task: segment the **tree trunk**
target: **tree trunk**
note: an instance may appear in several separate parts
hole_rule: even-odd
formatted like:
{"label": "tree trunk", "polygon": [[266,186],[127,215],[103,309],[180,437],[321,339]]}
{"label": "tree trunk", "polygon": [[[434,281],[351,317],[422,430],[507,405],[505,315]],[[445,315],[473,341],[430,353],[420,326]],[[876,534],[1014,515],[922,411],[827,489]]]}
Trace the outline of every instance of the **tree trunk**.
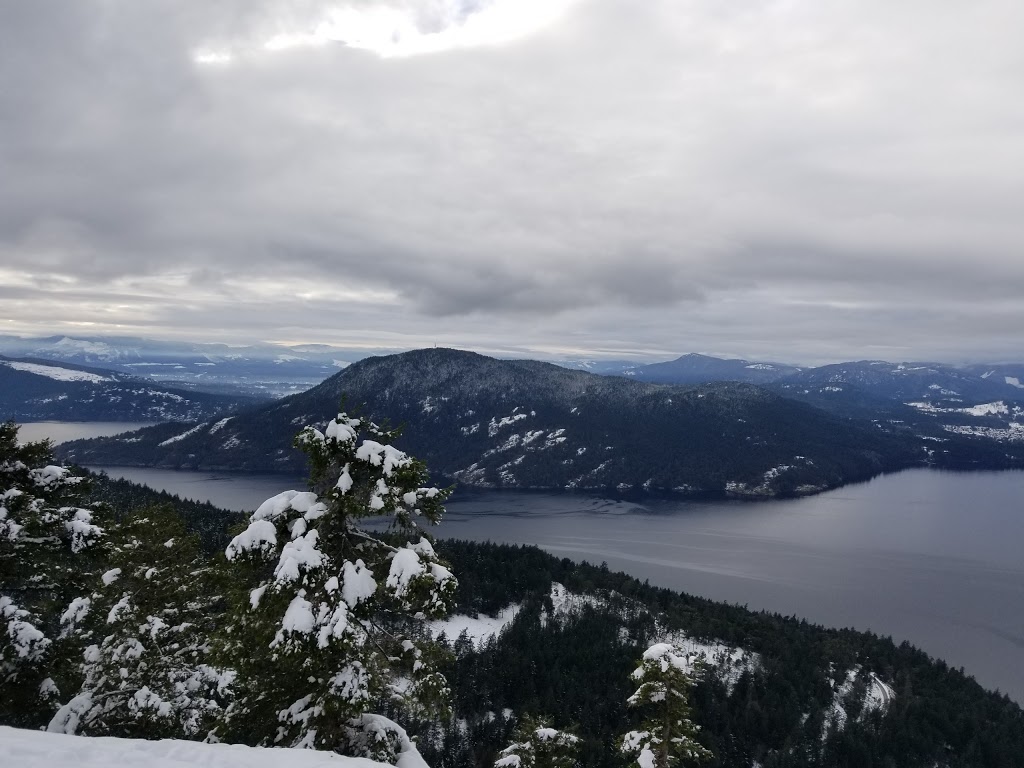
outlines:
{"label": "tree trunk", "polygon": [[657,761],[657,768],[669,768],[669,753],[671,738],[671,708],[668,695],[666,695],[664,714],[662,741]]}

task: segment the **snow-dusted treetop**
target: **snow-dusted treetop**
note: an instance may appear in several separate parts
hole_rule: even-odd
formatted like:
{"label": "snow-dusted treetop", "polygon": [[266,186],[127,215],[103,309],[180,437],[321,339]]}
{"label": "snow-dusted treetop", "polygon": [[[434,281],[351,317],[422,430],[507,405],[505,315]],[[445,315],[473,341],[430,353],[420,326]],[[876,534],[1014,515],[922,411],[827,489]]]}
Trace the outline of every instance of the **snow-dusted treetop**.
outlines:
{"label": "snow-dusted treetop", "polygon": [[45,671],[62,633],[58,618],[81,589],[81,581],[104,534],[96,510],[79,507],[83,479],[72,474],[67,468],[51,464],[52,456],[48,441],[18,445],[18,427],[12,422],[0,424],[0,715],[11,724],[37,723],[43,701],[54,688]]}
{"label": "snow-dusted treetop", "polygon": [[578,764],[576,758],[580,739],[574,734],[551,727],[541,720],[527,716],[518,726],[515,733],[516,741],[501,751],[500,756],[494,763],[494,768],[574,768]]}
{"label": "snow-dusted treetop", "polygon": [[[267,500],[251,515],[247,528],[234,537],[224,553],[244,582],[230,631],[247,640],[235,643],[240,691],[227,720],[244,729],[262,722],[263,733],[274,734],[268,743],[323,748],[393,760],[400,739],[367,711],[386,699],[420,714],[444,703],[448,687],[442,676],[434,672],[416,638],[426,633],[410,632],[412,620],[445,615],[451,607],[457,582],[424,535],[423,526],[439,522],[447,492],[428,486],[425,465],[391,445],[398,433],[341,413],[321,430],[307,426],[295,440],[306,453],[311,467],[310,492],[288,490]],[[371,517],[390,526],[386,536],[362,527],[361,521]]]}
{"label": "snow-dusted treetop", "polygon": [[627,701],[629,705],[643,711],[646,717],[640,729],[630,731],[625,734],[621,745],[622,752],[632,756],[635,768],[668,768],[681,760],[685,766],[711,757],[711,753],[695,739],[700,728],[690,720],[689,691],[693,683],[692,675],[698,663],[695,657],[668,643],[658,643],[647,649],[632,676],[640,685]]}

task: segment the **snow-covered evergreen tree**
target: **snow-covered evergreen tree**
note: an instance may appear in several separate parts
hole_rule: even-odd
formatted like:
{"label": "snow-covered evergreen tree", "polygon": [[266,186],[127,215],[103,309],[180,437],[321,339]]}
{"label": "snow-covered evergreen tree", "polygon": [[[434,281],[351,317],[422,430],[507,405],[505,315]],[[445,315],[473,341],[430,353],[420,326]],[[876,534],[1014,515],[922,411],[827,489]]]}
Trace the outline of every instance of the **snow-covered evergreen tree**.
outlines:
{"label": "snow-covered evergreen tree", "polygon": [[495,768],[574,768],[578,765],[577,756],[579,745],[579,738],[571,733],[548,727],[543,721],[527,716],[517,728],[514,737],[516,741],[501,751],[501,756],[494,764]]}
{"label": "snow-covered evergreen tree", "polygon": [[108,529],[108,569],[95,580],[93,594],[75,599],[61,617],[63,635],[79,649],[83,683],[50,720],[48,730],[69,733],[150,738],[191,738],[205,735],[223,705],[233,673],[216,670],[208,664],[209,638],[215,629],[217,592],[212,569],[200,551],[196,534],[187,534],[183,522],[173,508],[160,506],[133,513]]}
{"label": "snow-covered evergreen tree", "polygon": [[689,692],[692,685],[693,659],[674,646],[662,643],[651,646],[643,655],[641,663],[631,676],[640,686],[628,700],[628,705],[644,710],[646,717],[641,729],[628,732],[623,738],[622,752],[633,757],[632,765],[642,768],[668,768],[681,760],[684,765],[693,764],[711,757],[711,753],[695,739],[700,728],[690,720]]}
{"label": "snow-covered evergreen tree", "polygon": [[[341,413],[322,432],[309,426],[295,438],[310,460],[312,492],[287,491],[264,502],[251,517],[247,528],[233,539],[225,552],[238,588],[223,645],[225,664],[238,671],[234,702],[229,708],[222,732],[230,740],[325,749],[392,762],[403,749],[404,731],[371,710],[399,705],[417,716],[446,707],[448,690],[445,678],[434,670],[418,619],[446,614],[451,605],[457,581],[435,553],[419,525],[439,522],[447,493],[428,486],[425,466],[391,445],[398,433]],[[382,518],[391,529],[378,535],[362,525],[367,517]]]}
{"label": "snow-covered evergreen tree", "polygon": [[44,726],[55,707],[61,686],[74,686],[74,670],[63,664],[59,618],[82,590],[81,584],[98,564],[98,543],[103,539],[98,510],[81,508],[82,478],[73,475],[67,468],[54,465],[49,441],[18,445],[16,423],[0,423],[0,722],[27,727]]}

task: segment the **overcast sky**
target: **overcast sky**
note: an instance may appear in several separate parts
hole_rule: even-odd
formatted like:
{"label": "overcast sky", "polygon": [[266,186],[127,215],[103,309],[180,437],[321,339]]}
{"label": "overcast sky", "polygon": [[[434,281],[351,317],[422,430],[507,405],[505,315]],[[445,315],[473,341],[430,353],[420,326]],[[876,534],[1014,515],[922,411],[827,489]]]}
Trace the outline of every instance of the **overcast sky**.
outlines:
{"label": "overcast sky", "polygon": [[1024,361],[1024,4],[1017,0],[642,0],[360,0],[273,2],[258,0],[0,1],[0,333],[140,336],[238,342],[259,340],[402,348],[439,344],[542,357],[666,358],[690,351],[810,363],[856,358]]}

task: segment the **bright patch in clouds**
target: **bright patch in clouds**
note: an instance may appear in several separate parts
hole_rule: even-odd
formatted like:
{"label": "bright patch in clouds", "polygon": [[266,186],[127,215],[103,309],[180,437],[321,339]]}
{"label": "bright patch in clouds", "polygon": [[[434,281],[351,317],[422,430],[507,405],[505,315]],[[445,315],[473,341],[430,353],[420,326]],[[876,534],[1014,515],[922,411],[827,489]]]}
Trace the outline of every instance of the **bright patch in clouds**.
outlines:
{"label": "bright patch in clouds", "polygon": [[455,49],[505,44],[532,35],[560,20],[579,0],[481,0],[473,5],[457,0],[421,0],[417,2],[378,4],[371,6],[339,5],[326,10],[319,18],[310,19],[308,26],[282,30],[264,40],[244,46],[226,45],[201,50],[194,53],[194,60],[201,64],[221,64],[229,62],[239,54],[259,51],[279,51],[337,43],[374,52],[384,58],[406,57]]}
{"label": "bright patch in clouds", "polygon": [[231,62],[233,58],[230,53],[223,51],[211,51],[203,50],[195,53],[194,58],[195,62],[201,64],[225,64]]}

